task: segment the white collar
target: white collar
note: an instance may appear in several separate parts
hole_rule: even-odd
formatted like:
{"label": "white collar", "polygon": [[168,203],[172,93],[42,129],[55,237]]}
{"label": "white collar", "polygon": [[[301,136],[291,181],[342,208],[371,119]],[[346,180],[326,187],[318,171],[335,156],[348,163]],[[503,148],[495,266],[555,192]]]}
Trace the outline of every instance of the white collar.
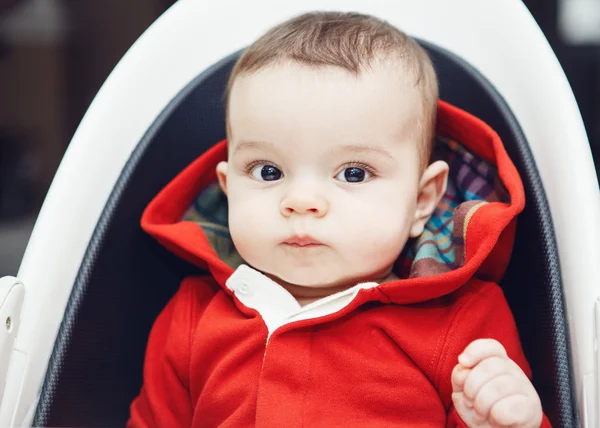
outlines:
{"label": "white collar", "polygon": [[259,312],[268,328],[269,336],[277,329],[282,326],[296,321],[317,318],[337,312],[347,306],[358,294],[360,290],[375,287],[380,284],[374,282],[360,283],[350,288],[318,300],[303,307],[299,304],[295,297],[284,288],[258,271],[246,265],[240,265],[226,282],[226,286],[231,290],[242,304]]}

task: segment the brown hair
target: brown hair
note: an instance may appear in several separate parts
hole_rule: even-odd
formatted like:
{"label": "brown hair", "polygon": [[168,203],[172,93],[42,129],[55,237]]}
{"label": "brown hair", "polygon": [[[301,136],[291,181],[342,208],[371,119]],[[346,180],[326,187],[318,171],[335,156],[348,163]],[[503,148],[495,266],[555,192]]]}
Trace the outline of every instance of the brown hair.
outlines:
{"label": "brown hair", "polygon": [[[333,12],[312,12],[295,17],[272,28],[247,48],[235,64],[228,81],[226,111],[228,108],[230,91],[236,78],[241,75],[250,74],[282,61],[291,61],[313,67],[333,66],[339,67],[357,75],[366,68],[370,67],[375,59],[385,59],[391,55],[400,60],[404,71],[408,72],[413,78],[423,101],[419,132],[423,137],[422,163],[426,165],[431,154],[435,129],[438,93],[437,77],[431,61],[426,51],[411,38],[385,21],[371,16],[355,13]],[[228,138],[230,131],[227,112],[226,117]]]}

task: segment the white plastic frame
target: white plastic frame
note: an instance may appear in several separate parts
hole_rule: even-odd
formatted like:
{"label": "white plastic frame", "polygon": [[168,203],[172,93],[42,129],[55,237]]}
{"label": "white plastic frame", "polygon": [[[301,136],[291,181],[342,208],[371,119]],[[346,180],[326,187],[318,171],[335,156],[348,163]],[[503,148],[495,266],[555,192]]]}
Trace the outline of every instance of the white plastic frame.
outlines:
{"label": "white plastic frame", "polygon": [[382,17],[410,34],[449,50],[472,64],[499,90],[518,119],[531,146],[546,190],[556,231],[568,312],[579,412],[586,427],[598,426],[599,382],[596,355],[597,337],[594,305],[600,294],[600,226],[600,195],[585,130],[570,87],[556,58],[538,26],[523,4],[516,0],[395,0],[305,0],[293,2],[269,0],[242,1],[226,0],[180,0],[148,29],[119,63],[94,100],[75,134],[47,196],[26,251],[18,276],[27,288],[19,334],[16,341],[0,412],[0,426],[23,426],[31,423],[48,362],[71,288],[95,225],[117,178],[135,146],[162,109],[196,75],[223,57],[245,46],[275,23],[307,10],[354,10]]}

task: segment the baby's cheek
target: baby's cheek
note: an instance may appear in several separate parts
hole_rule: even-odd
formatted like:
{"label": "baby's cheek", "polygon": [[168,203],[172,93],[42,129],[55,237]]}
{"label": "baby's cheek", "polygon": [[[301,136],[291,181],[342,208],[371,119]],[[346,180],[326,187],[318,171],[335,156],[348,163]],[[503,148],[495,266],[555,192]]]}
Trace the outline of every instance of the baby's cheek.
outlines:
{"label": "baby's cheek", "polygon": [[353,249],[352,254],[353,262],[362,265],[368,266],[372,269],[379,270],[384,268],[394,263],[405,245],[408,233],[402,225],[402,218],[397,218],[393,219],[391,216],[378,214],[364,220],[356,223],[346,230],[354,231],[346,236],[349,241],[345,247]]}
{"label": "baby's cheek", "polygon": [[393,264],[401,253],[404,245],[404,241],[401,235],[390,230],[385,234],[371,235],[365,245],[363,259],[371,261],[369,262],[384,268],[384,265]]}
{"label": "baby's cheek", "polygon": [[409,230],[409,226],[407,220],[407,214],[398,207],[384,204],[379,204],[379,209],[373,209],[368,207],[362,215],[357,217],[356,228],[360,230],[363,238],[368,237],[371,247],[375,246],[375,249],[403,247],[404,243],[408,236]]}
{"label": "baby's cheek", "polygon": [[254,258],[260,255],[261,251],[264,251],[266,247],[265,242],[269,232],[269,228],[265,221],[265,216],[259,209],[247,206],[246,204],[238,204],[229,211],[229,228],[232,239],[237,250],[240,254],[248,263],[252,263]]}

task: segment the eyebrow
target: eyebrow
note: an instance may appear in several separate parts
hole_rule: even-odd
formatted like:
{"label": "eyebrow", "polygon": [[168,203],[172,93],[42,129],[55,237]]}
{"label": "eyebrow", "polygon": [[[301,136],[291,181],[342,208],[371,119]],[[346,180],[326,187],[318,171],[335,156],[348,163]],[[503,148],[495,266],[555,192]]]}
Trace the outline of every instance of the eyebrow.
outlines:
{"label": "eyebrow", "polygon": [[393,159],[393,156],[386,150],[381,148],[357,144],[359,145],[344,145],[338,150],[353,153],[376,153],[384,156],[390,159]]}
{"label": "eyebrow", "polygon": [[[348,144],[350,145],[345,145],[337,149],[336,151],[355,153],[375,153],[393,160],[393,156],[387,151],[381,148],[358,144]],[[233,152],[234,154],[242,150],[259,149],[274,150],[274,144],[266,141],[242,141],[236,145]]]}
{"label": "eyebrow", "polygon": [[238,152],[243,150],[256,149],[274,149],[274,144],[269,142],[263,141],[242,141],[236,145],[233,152],[234,154]]}

